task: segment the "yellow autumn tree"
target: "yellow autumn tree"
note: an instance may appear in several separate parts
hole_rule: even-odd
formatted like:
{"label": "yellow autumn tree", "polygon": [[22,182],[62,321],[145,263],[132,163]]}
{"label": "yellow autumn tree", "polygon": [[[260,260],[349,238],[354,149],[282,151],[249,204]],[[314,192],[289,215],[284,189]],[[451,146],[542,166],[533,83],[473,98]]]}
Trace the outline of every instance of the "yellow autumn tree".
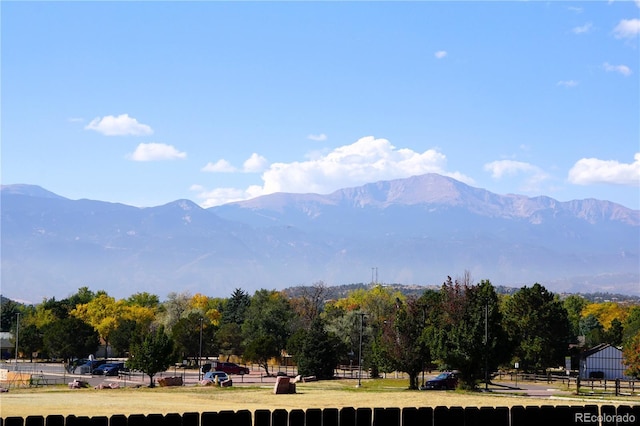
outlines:
{"label": "yellow autumn tree", "polygon": [[582,318],[585,318],[592,314],[603,327],[606,332],[611,327],[613,319],[617,319],[623,323],[627,316],[628,310],[623,307],[619,304],[615,302],[604,302],[600,303],[591,303],[587,305],[584,308],[581,313]]}
{"label": "yellow autumn tree", "polygon": [[219,325],[221,314],[215,305],[215,299],[209,297],[198,293],[190,298],[189,305],[192,311],[196,311],[208,319],[210,324],[217,326]]}
{"label": "yellow autumn tree", "polygon": [[118,324],[123,318],[127,310],[126,304],[124,300],[117,301],[113,298],[104,293],[99,295],[89,302],[84,304],[79,304],[69,314],[83,320],[92,326],[99,334],[105,345],[105,359],[108,355],[107,350],[111,333],[117,328]]}

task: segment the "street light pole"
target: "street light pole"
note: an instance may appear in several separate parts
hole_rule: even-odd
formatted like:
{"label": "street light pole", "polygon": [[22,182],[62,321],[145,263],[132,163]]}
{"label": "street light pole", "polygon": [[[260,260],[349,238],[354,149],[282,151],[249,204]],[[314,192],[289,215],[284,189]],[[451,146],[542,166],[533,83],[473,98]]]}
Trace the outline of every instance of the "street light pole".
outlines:
{"label": "street light pole", "polygon": [[200,327],[199,348],[198,369],[198,379],[200,382],[201,378],[201,372],[202,372],[200,364],[201,363],[202,351],[202,341],[203,323],[203,319],[201,316],[200,321]]}
{"label": "street light pole", "polygon": [[360,326],[359,347],[359,368],[358,381],[357,388],[361,387],[362,365],[362,352],[363,330],[363,319],[365,315],[364,313],[359,313],[360,317]]}

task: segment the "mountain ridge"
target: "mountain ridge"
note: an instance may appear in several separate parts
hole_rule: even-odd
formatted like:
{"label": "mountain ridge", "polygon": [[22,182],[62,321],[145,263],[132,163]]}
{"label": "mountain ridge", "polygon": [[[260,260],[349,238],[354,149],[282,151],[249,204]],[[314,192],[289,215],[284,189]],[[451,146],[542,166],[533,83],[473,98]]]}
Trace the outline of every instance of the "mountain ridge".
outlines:
{"label": "mountain ridge", "polygon": [[3,294],[24,299],[25,295],[62,296],[86,285],[111,292],[151,291],[155,293],[189,291],[224,296],[237,287],[250,291],[260,288],[281,288],[320,281],[335,284],[363,281],[373,265],[381,270],[383,281],[416,285],[437,285],[447,276],[470,270],[474,277],[491,280],[495,285],[551,284],[554,291],[612,291],[640,295],[639,270],[640,212],[608,201],[590,199],[561,202],[545,196],[498,195],[443,176],[430,174],[345,188],[326,195],[279,193],[205,209],[186,199],[143,208],[92,200],[71,200],[30,185],[2,186],[2,268]]}

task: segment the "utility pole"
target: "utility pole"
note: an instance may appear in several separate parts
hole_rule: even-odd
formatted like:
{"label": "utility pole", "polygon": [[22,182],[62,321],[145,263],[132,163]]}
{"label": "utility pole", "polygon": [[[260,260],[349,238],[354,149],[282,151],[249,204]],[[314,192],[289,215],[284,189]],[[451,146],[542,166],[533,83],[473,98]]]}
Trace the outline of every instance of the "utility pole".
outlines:
{"label": "utility pole", "polygon": [[16,330],[16,335],[15,354],[15,360],[16,372],[17,370],[18,355],[19,337],[19,319],[20,313],[18,312],[15,314],[17,315]]}
{"label": "utility pole", "polygon": [[485,308],[485,390],[488,390],[489,373],[488,372],[488,301],[486,301]]}

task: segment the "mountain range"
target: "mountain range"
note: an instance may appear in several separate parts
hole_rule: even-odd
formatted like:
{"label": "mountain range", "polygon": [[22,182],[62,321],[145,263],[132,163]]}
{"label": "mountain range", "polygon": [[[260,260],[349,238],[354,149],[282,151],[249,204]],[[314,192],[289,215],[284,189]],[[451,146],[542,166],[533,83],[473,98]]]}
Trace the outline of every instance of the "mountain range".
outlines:
{"label": "mountain range", "polygon": [[579,292],[606,291],[640,296],[640,212],[608,201],[591,199],[562,202],[550,198],[495,194],[435,173],[338,190],[328,195],[279,193],[205,209],[188,200],[179,200],[160,206],[142,208],[93,200],[70,200],[34,185],[3,185],[1,191],[1,237],[2,295],[38,303],[45,297],[66,297],[84,285],[119,298],[145,291],[164,297],[171,292],[198,292],[211,296],[228,297],[236,287],[251,293],[260,288],[279,289],[323,281],[329,285],[370,282],[428,285],[441,284],[449,274],[454,277],[469,271],[475,282],[486,278],[496,285],[519,286],[539,282],[552,291]]}

